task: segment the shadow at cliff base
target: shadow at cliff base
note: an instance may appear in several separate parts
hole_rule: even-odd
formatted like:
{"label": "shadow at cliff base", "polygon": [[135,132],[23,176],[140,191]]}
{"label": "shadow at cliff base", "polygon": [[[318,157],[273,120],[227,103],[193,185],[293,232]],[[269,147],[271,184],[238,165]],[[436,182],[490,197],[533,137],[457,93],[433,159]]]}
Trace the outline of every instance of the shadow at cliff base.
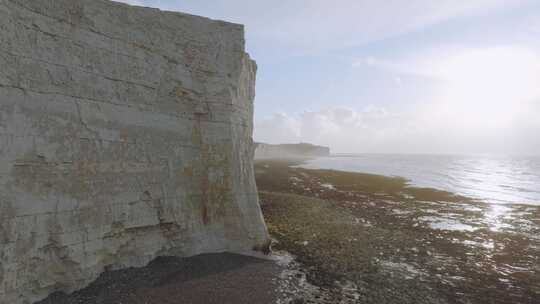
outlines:
{"label": "shadow at cliff base", "polygon": [[35,304],[60,304],[83,303],[101,304],[110,303],[274,303],[275,297],[273,285],[280,272],[280,268],[273,261],[232,253],[210,253],[186,258],[172,257],[158,257],[145,267],[106,271],[97,279],[85,288],[68,295],[60,291]]}
{"label": "shadow at cliff base", "polygon": [[154,287],[163,286],[169,284],[183,282],[218,273],[230,271],[256,263],[266,263],[268,261],[252,257],[229,253],[224,253],[220,254],[205,254],[183,259],[174,257],[159,257],[149,264],[150,267],[156,267],[164,272],[171,271],[168,275],[164,276],[152,285]]}

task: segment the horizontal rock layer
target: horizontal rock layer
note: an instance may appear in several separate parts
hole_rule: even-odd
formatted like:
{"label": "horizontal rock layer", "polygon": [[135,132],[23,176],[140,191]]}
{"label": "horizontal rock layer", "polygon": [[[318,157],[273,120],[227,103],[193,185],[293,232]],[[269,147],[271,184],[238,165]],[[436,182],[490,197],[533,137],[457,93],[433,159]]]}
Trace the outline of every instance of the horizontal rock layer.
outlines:
{"label": "horizontal rock layer", "polygon": [[252,121],[256,65],[244,51],[243,26],[189,15],[136,7],[102,0],[0,0],[0,303],[31,303],[59,290],[69,292],[84,287],[104,270],[143,265],[159,255],[187,256],[207,252],[250,250],[266,244],[267,233],[260,211],[253,173]]}

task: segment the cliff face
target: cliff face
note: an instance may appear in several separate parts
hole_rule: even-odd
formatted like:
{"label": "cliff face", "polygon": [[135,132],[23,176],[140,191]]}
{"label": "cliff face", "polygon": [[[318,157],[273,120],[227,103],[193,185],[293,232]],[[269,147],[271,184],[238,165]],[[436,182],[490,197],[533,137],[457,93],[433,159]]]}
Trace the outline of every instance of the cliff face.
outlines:
{"label": "cliff face", "polygon": [[255,159],[282,158],[287,158],[310,157],[322,157],[330,155],[330,148],[328,147],[314,145],[306,143],[292,144],[280,144],[276,145],[261,143],[257,143],[255,150]]}
{"label": "cliff face", "polygon": [[158,255],[188,256],[204,252],[249,250],[264,245],[267,240],[267,231],[259,208],[252,163],[252,119],[256,66],[244,51],[243,26],[189,15],[135,7],[102,0],[0,0],[0,303],[29,303],[57,290],[69,292],[87,285],[105,269],[144,265]]}

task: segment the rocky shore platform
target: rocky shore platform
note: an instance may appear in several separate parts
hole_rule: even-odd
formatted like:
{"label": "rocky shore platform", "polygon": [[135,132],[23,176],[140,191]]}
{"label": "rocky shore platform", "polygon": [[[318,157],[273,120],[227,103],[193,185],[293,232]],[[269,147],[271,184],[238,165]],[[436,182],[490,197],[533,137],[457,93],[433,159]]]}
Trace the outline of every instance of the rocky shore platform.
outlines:
{"label": "rocky shore platform", "polygon": [[307,281],[325,290],[330,297],[328,303],[471,303],[540,303],[540,206],[526,205],[496,205],[433,189],[412,187],[404,178],[328,170],[314,170],[298,167],[302,160],[281,161],[257,161],[255,168],[262,209],[270,232],[275,239],[274,250],[284,250],[295,256],[296,260],[307,272]]}

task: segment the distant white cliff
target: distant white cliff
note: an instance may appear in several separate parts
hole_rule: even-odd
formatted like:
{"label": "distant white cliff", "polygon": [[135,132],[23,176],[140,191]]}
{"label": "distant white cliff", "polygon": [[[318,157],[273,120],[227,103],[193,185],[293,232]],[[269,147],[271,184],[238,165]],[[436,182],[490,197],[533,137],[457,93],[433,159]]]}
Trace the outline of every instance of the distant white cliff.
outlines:
{"label": "distant white cliff", "polygon": [[291,144],[280,144],[276,145],[263,143],[255,143],[255,159],[283,158],[313,157],[328,156],[330,155],[330,148],[328,147],[315,145],[307,143]]}

